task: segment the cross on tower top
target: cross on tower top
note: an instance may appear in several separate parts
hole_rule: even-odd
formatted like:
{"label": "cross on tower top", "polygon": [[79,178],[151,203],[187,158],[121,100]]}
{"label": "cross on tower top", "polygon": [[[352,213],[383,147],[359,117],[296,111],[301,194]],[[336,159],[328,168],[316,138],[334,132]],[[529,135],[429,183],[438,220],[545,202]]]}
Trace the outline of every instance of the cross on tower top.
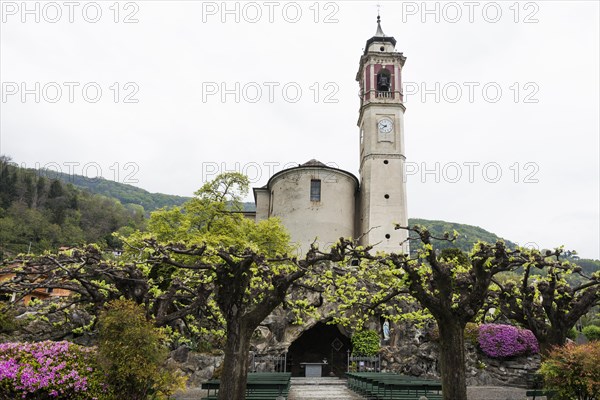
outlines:
{"label": "cross on tower top", "polygon": [[385,35],[382,30],[380,22],[381,22],[380,11],[380,6],[378,3],[377,8],[378,6],[377,24],[377,30],[375,36],[378,37],[384,37]]}

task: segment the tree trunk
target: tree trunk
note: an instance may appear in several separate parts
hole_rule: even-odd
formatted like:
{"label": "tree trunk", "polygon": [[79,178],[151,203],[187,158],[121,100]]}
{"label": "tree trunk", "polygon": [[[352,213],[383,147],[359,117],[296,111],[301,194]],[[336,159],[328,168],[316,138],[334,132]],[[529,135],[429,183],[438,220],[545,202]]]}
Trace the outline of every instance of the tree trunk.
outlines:
{"label": "tree trunk", "polygon": [[220,378],[220,387],[218,395],[218,400],[244,400],[246,393],[246,386],[248,370],[248,359],[250,343],[250,339],[253,331],[248,332],[248,328],[241,321],[236,319],[227,324],[227,334],[224,359],[222,372]]}
{"label": "tree trunk", "polygon": [[540,348],[540,353],[544,359],[554,347],[560,346],[564,346],[566,343],[568,330],[554,327],[549,327],[548,332],[542,340],[538,339],[539,344]]}
{"label": "tree trunk", "polygon": [[467,400],[466,381],[465,349],[464,344],[464,331],[465,325],[457,320],[448,319],[444,321],[438,321],[439,332],[440,336],[440,366],[443,395],[443,400]]}

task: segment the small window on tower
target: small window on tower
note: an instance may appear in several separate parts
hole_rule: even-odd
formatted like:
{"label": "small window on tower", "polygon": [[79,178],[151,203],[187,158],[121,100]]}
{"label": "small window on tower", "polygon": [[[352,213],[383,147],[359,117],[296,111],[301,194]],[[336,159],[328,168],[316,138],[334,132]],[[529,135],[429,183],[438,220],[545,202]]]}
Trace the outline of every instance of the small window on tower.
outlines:
{"label": "small window on tower", "polygon": [[313,179],[311,180],[310,199],[312,201],[320,201],[321,199],[321,180]]}

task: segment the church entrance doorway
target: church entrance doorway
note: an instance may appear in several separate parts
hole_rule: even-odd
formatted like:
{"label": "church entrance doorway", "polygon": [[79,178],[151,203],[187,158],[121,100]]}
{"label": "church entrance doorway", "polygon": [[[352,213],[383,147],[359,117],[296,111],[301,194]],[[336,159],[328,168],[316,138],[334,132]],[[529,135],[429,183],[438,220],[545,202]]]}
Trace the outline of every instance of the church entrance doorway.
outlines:
{"label": "church entrance doorway", "polygon": [[350,339],[346,336],[342,334],[336,325],[330,325],[320,322],[307,331],[303,332],[301,336],[292,343],[288,350],[287,358],[289,371],[296,377],[307,376],[315,376],[315,370],[318,375],[319,365],[321,370],[321,376],[334,376],[343,377],[347,367],[348,350],[352,348]]}

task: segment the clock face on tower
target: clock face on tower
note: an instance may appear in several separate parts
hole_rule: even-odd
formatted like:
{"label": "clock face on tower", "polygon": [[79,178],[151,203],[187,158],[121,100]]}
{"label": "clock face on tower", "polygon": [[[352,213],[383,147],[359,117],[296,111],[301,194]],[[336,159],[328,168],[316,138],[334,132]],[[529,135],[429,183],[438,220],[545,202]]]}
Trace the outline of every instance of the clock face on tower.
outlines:
{"label": "clock face on tower", "polygon": [[384,118],[386,119],[381,119],[378,123],[378,131],[381,133],[386,133],[386,134],[391,132],[393,128],[393,123],[390,119]]}

